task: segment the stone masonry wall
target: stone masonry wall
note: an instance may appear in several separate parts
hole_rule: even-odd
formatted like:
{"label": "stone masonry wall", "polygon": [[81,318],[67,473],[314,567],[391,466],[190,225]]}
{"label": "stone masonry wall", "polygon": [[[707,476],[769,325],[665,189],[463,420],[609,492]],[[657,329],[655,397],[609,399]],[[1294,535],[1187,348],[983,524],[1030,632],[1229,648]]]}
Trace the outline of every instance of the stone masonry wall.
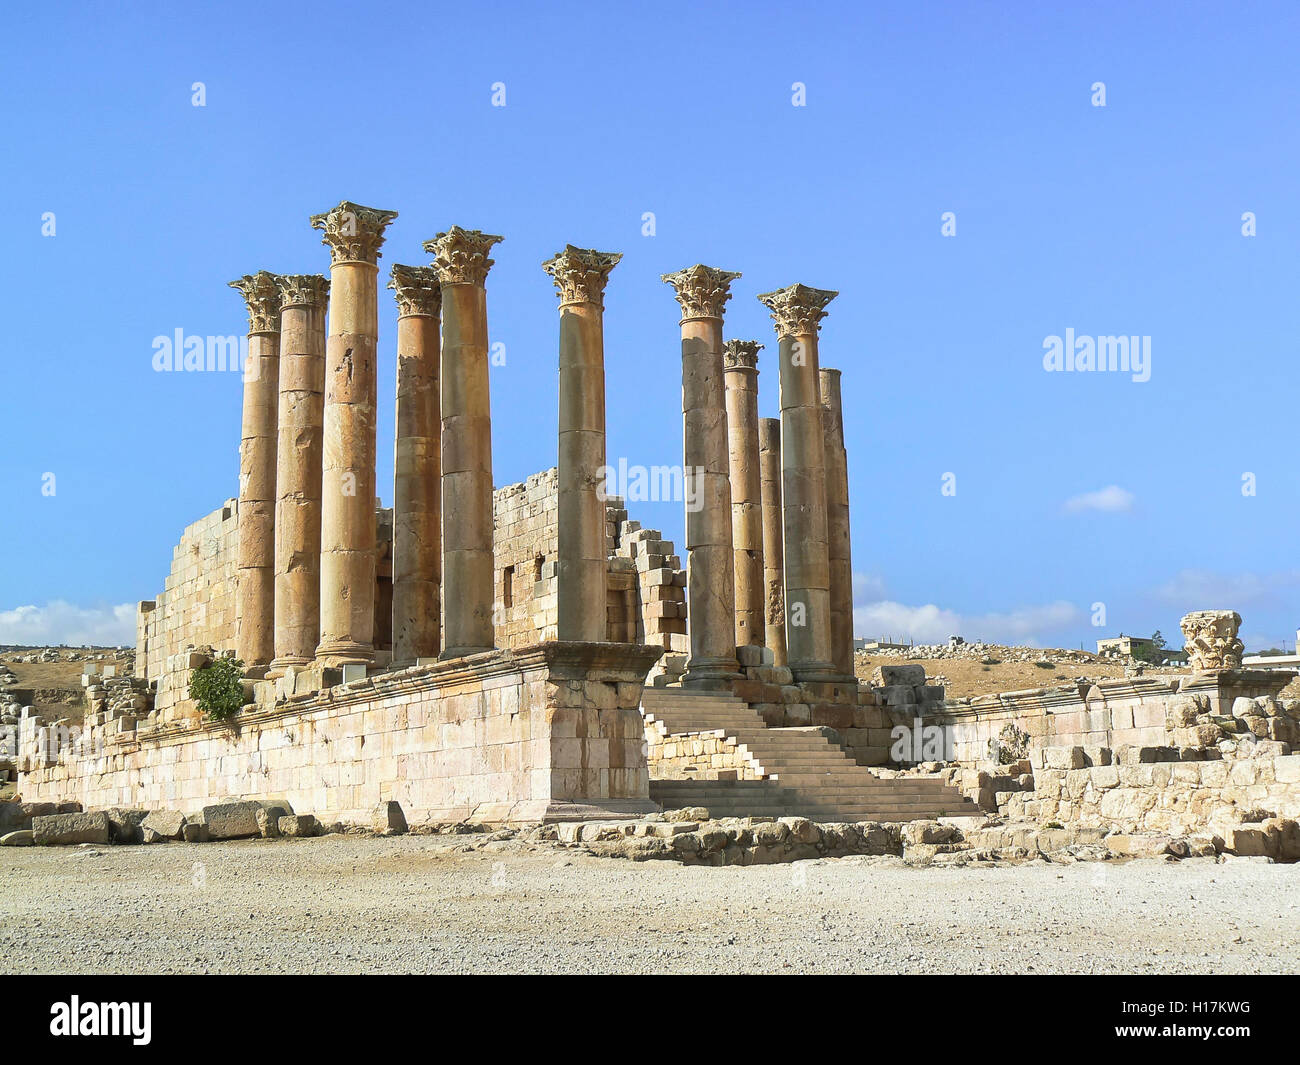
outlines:
{"label": "stone masonry wall", "polygon": [[138,730],[126,719],[90,726],[73,745],[53,742],[49,727],[32,718],[23,722],[19,748],[20,786],[25,801],[79,801],[85,808],[146,807],[193,811],[222,799],[285,799],[298,811],[363,824],[377,802],[398,800],[412,822],[470,820],[492,823],[530,822],[651,812],[640,703],[643,678],[657,656],[654,648],[620,645],[551,643],[516,652],[502,651],[377,676],[241,713],[237,725],[185,722]]}

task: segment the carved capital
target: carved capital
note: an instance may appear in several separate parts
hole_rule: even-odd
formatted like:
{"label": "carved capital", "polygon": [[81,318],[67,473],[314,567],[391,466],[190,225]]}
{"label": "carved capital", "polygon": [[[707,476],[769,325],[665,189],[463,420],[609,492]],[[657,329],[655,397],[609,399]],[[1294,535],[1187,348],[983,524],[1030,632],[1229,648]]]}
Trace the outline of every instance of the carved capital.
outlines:
{"label": "carved capital", "polygon": [[494,262],[489,256],[492,247],[505,238],[475,230],[466,230],[458,226],[452,226],[449,230],[424,243],[423,250],[435,257],[432,265],[442,285],[469,284],[481,286],[485,284],[486,276]]}
{"label": "carved capital", "polygon": [[673,286],[676,298],[682,309],[682,321],[697,318],[722,318],[725,304],[730,298],[729,286],[732,281],[742,276],[739,272],[732,272],[697,264],[683,270],[661,276],[661,280]]}
{"label": "carved capital", "polygon": [[580,249],[567,244],[563,251],[541,265],[551,277],[560,295],[560,305],[579,303],[589,303],[603,309],[604,291],[609,274],[622,257],[621,253],[605,253],[590,249]]}
{"label": "carved capital", "polygon": [[759,295],[757,299],[770,309],[777,337],[808,335],[816,335],[820,328],[819,323],[826,315],[825,306],[838,295],[837,291],[816,289],[800,284],[796,284],[786,288]]}
{"label": "carved capital", "polygon": [[1233,611],[1209,610],[1189,613],[1181,619],[1181,628],[1186,640],[1185,646],[1192,667],[1196,672],[1241,669],[1244,644],[1237,637],[1241,621],[1240,615]]}
{"label": "carved capital", "polygon": [[249,334],[279,332],[281,302],[277,276],[265,270],[229,282],[229,286],[239,291],[245,299],[249,321]]}
{"label": "carved capital", "polygon": [[331,263],[360,262],[375,264],[380,256],[380,249],[384,243],[386,227],[398,216],[397,212],[361,206],[349,201],[344,201],[326,213],[312,216],[310,220],[312,227],[324,231],[322,242],[331,248]]}
{"label": "carved capital", "polygon": [[279,275],[276,279],[280,296],[282,309],[295,306],[322,308],[327,305],[329,289],[329,279],[321,275],[310,274],[308,275]]}
{"label": "carved capital", "polygon": [[387,286],[394,291],[400,317],[414,316],[439,317],[441,309],[441,289],[436,270],[431,267],[394,264],[391,271],[391,278]]}
{"label": "carved capital", "polygon": [[724,341],[723,356],[725,370],[750,370],[757,371],[758,352],[763,349],[764,345],[756,341],[750,340],[733,340]]}

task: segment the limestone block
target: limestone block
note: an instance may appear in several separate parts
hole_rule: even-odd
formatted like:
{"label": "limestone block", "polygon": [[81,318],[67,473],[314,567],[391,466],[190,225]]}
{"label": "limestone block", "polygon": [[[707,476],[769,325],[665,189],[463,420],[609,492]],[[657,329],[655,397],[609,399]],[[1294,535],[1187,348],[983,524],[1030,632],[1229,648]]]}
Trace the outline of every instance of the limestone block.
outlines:
{"label": "limestone block", "polygon": [[371,824],[372,830],[378,834],[385,835],[404,834],[407,830],[407,823],[400,803],[392,800],[378,803],[372,813]]}
{"label": "limestone block", "polygon": [[261,809],[260,804],[250,801],[223,803],[203,807],[202,820],[207,828],[209,837],[215,840],[259,837],[258,813]]}
{"label": "limestone block", "polygon": [[72,845],[84,843],[99,844],[108,844],[110,840],[110,822],[107,814],[100,812],[85,813],[68,813],[34,817],[32,827],[34,842],[39,845]]}
{"label": "limestone block", "polygon": [[911,687],[921,686],[925,684],[926,679],[924,665],[879,665],[873,670],[871,685],[876,688],[900,685]]}

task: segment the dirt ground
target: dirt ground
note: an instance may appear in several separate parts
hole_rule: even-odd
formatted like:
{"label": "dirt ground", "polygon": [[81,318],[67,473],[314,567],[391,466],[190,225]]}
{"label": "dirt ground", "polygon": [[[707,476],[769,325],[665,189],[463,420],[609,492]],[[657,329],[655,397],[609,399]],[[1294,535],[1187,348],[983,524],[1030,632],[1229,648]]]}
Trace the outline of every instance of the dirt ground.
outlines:
{"label": "dirt ground", "polygon": [[0,849],[0,956],[12,973],[87,973],[644,972],[1267,973],[1300,971],[1300,865],[1272,865],[1260,860],[1045,864],[970,869],[906,867],[897,858],[851,858],[743,868],[684,867],[670,862],[634,863],[502,840],[473,850],[473,837],[326,837],[315,839],[128,847]]}

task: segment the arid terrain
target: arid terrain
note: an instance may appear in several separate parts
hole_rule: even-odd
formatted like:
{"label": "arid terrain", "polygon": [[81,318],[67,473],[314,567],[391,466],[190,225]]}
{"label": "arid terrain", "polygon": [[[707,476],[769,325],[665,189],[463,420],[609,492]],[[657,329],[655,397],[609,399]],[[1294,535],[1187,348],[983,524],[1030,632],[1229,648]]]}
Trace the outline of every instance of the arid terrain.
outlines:
{"label": "arid terrain", "polygon": [[11,973],[667,972],[1300,973],[1300,867],[1250,859],[1051,864],[1043,862],[980,869],[910,868],[897,858],[846,858],[743,868],[690,867],[663,861],[636,863],[477,837],[347,837],[160,846],[8,849],[0,862],[0,895],[6,899],[0,949]]}

